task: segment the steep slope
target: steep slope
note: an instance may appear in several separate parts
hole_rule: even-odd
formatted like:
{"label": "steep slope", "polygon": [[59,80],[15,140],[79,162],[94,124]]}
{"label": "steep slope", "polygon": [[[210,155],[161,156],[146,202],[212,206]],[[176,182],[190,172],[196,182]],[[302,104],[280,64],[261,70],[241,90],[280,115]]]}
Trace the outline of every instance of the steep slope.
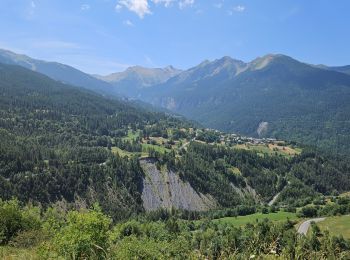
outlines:
{"label": "steep slope", "polygon": [[110,148],[114,143],[115,138],[125,136],[129,129],[138,128],[143,129],[147,125],[175,125],[181,127],[183,121],[158,113],[149,112],[134,107],[125,102],[108,99],[87,90],[67,85],[40,74],[19,66],[0,64],[0,195],[0,199],[8,199],[14,196],[24,202],[28,201],[39,202],[46,206],[61,200],[67,203],[75,203],[88,206],[97,202],[114,218],[119,219],[144,210],[141,197],[144,174],[137,159],[129,159],[116,156],[112,153]]}
{"label": "steep slope", "polygon": [[172,171],[164,170],[162,171],[157,169],[155,159],[142,159],[140,162],[145,173],[145,177],[143,183],[142,199],[145,210],[150,211],[160,208],[165,208],[169,209],[174,208],[196,211],[202,211],[212,209],[217,207],[217,204],[215,200],[210,194],[204,195],[195,191],[188,182],[185,182],[180,179],[179,175]]}
{"label": "steep slope", "polygon": [[168,79],[180,73],[182,71],[170,66],[163,68],[147,68],[139,66],[135,66],[129,68],[122,72],[114,73],[106,76],[102,76],[94,75],[99,79],[103,80],[115,86],[115,90],[119,93],[131,97],[137,97],[140,91],[140,90],[156,85],[166,82]]}
{"label": "steep slope", "polygon": [[14,53],[10,51],[0,49],[0,63],[10,64],[14,65],[18,65],[34,71],[39,72],[53,79],[69,84],[76,86],[82,87],[103,94],[110,94],[114,93],[111,85],[106,82],[99,80],[94,77],[74,68],[73,67],[55,62],[50,62],[34,59],[27,56]]}
{"label": "steep slope", "polygon": [[[66,206],[87,207],[98,202],[106,213],[116,219],[121,219],[159,207],[198,210],[241,207],[250,209],[258,203],[268,201],[282,190],[277,203],[282,204],[287,202],[302,205],[308,199],[313,198],[319,194],[329,194],[334,191],[342,192],[350,190],[349,165],[345,160],[336,160],[329,156],[322,157],[315,153],[306,152],[300,155],[284,153],[287,157],[268,149],[246,151],[237,143],[248,142],[252,139],[238,139],[231,135],[208,130],[196,129],[188,122],[160,113],[155,113],[133,107],[130,103],[112,100],[83,89],[67,85],[40,74],[19,66],[0,64],[0,199],[8,199],[15,197],[24,202],[30,201],[48,206],[58,202]],[[282,147],[287,150],[292,148]]]}
{"label": "steep slope", "polygon": [[350,141],[350,103],[350,76],[339,72],[316,68],[283,55],[268,55],[257,59],[247,64],[225,58],[212,62],[205,62],[172,78],[165,83],[148,90],[144,90],[140,96],[146,101],[156,105],[160,105],[198,121],[209,127],[256,136],[258,127],[262,122],[266,130],[264,135],[285,138],[300,141],[344,152],[347,148],[345,144]]}

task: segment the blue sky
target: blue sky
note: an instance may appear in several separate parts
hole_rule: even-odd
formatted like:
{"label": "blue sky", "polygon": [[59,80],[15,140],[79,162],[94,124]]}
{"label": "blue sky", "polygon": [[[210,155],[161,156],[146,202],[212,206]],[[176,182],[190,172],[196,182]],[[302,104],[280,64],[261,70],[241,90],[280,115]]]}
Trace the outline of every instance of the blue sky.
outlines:
{"label": "blue sky", "polygon": [[161,67],[169,65],[184,69],[194,66],[206,59],[212,60],[227,55],[245,61],[270,53],[283,53],[303,61],[316,64],[341,65],[350,64],[350,0],[257,0],[253,1],[217,0],[72,0],[0,0],[0,48],[8,49],[37,58],[65,63],[76,67],[86,72],[104,74],[123,70],[130,65],[140,65],[150,67]]}

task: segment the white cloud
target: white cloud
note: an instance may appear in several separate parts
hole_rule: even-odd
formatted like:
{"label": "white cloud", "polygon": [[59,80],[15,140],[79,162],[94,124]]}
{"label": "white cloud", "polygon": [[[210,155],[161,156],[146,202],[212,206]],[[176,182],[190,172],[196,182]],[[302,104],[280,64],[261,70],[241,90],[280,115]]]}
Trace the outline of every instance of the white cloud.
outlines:
{"label": "white cloud", "polygon": [[238,12],[244,12],[246,8],[246,7],[242,5],[238,5],[234,7],[233,10],[233,11]]}
{"label": "white cloud", "polygon": [[238,13],[236,12],[240,13],[244,12],[246,9],[246,7],[242,5],[238,5],[234,7],[230,10],[228,10],[228,14],[231,15],[233,15],[235,12]]}
{"label": "white cloud", "polygon": [[150,0],[154,3],[157,4],[161,4],[165,6],[166,7],[170,7],[175,0]]}
{"label": "white cloud", "polygon": [[34,1],[30,1],[28,6],[25,11],[25,18],[29,20],[31,20],[34,16],[36,8],[36,3]]}
{"label": "white cloud", "polygon": [[80,8],[82,11],[88,11],[90,9],[90,5],[86,4],[82,4]]}
{"label": "white cloud", "polygon": [[125,20],[124,19],[123,24],[130,27],[134,26],[134,24],[129,20]]}
{"label": "white cloud", "polygon": [[194,4],[194,0],[180,0],[179,3],[179,8],[182,9],[187,8],[185,7],[190,7]]}
{"label": "white cloud", "polygon": [[120,10],[122,8],[120,7],[125,7],[130,11],[136,13],[141,19],[147,14],[151,14],[151,13],[148,2],[147,0],[119,0],[118,4],[116,6],[116,10]]}
{"label": "white cloud", "polygon": [[174,5],[178,5],[179,9],[184,9],[188,7],[192,7],[194,5],[195,1],[196,0],[119,0],[116,5],[115,8],[115,12],[119,12],[124,8],[128,9],[130,11],[136,13],[142,20],[146,14],[152,14],[150,6],[151,2],[155,5],[161,5],[167,8],[168,8]]}
{"label": "white cloud", "polygon": [[122,5],[118,4],[115,6],[115,10],[118,12],[123,8]]}

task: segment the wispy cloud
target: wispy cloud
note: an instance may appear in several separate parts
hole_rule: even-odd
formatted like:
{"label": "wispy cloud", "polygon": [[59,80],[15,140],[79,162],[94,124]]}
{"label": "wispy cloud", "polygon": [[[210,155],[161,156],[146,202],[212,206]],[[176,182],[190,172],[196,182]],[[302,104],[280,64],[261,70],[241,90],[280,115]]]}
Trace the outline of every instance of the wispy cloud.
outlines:
{"label": "wispy cloud", "polygon": [[115,9],[118,13],[123,7],[123,6],[119,4],[118,3],[115,7]]}
{"label": "wispy cloud", "polygon": [[160,4],[166,6],[164,7],[169,7],[176,1],[174,0],[151,0],[154,4],[158,4],[158,5]]}
{"label": "wispy cloud", "polygon": [[193,5],[195,1],[193,0],[180,0],[179,3],[179,7],[180,9],[184,9],[184,8],[193,6]]}
{"label": "wispy cloud", "polygon": [[135,25],[129,20],[124,20],[123,23],[125,26],[133,27]]}
{"label": "wispy cloud", "polygon": [[137,14],[141,19],[144,18],[145,15],[150,14],[151,14],[150,8],[147,0],[119,0],[119,1],[115,8],[117,11],[121,9],[123,7],[127,8],[128,10]]}
{"label": "wispy cloud", "polygon": [[194,5],[195,1],[196,0],[119,0],[116,5],[115,8],[115,12],[119,12],[124,8],[128,9],[130,11],[135,13],[142,19],[147,15],[152,14],[151,8],[151,4],[156,5],[160,5],[165,7],[168,8],[172,6],[177,5],[181,10]]}
{"label": "wispy cloud", "polygon": [[232,15],[236,12],[241,13],[245,11],[246,9],[246,7],[242,5],[239,5],[235,6],[227,12],[229,13],[227,14]]}
{"label": "wispy cloud", "polygon": [[233,10],[237,12],[244,12],[246,8],[246,7],[242,5],[238,5],[234,7]]}
{"label": "wispy cloud", "polygon": [[80,8],[82,11],[86,11],[90,10],[91,6],[88,4],[82,4]]}
{"label": "wispy cloud", "polygon": [[35,13],[36,7],[37,7],[35,2],[34,1],[30,1],[28,8],[27,6],[25,17],[26,15],[26,19],[30,19],[28,20],[32,19]]}

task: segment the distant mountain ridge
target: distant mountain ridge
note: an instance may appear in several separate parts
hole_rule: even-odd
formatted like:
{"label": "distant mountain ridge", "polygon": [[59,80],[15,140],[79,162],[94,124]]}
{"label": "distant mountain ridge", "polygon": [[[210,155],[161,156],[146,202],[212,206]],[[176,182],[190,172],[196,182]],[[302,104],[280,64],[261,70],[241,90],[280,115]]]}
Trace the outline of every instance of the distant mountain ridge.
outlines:
{"label": "distant mountain ridge", "polygon": [[334,68],[319,68],[296,60],[284,55],[278,54],[264,56],[247,63],[227,57],[212,61],[206,61],[171,78],[165,83],[142,90],[138,94],[141,99],[152,104],[164,107],[198,121],[207,127],[250,135],[258,136],[257,131],[262,122],[266,129],[263,136],[269,136],[299,141],[337,151],[344,151],[348,149],[345,144],[350,142],[350,75],[346,74],[344,69]]}
{"label": "distant mountain ridge", "polygon": [[163,68],[146,68],[138,66],[131,67],[123,72],[115,73],[105,76],[92,76],[63,64],[41,61],[7,51],[0,51],[0,63],[16,64],[42,73],[54,79],[74,85],[86,88],[107,95],[120,95],[146,102],[158,107],[162,107],[197,121],[205,126],[230,132],[236,132],[246,135],[266,137],[274,137],[297,141],[325,148],[333,152],[341,152],[346,153],[349,149],[346,144],[350,142],[350,66],[335,66],[315,65],[304,63],[282,54],[269,54],[255,59],[249,62],[240,61],[227,56],[211,61],[206,60],[194,67],[182,71],[171,66]]}
{"label": "distant mountain ridge", "polygon": [[97,92],[101,94],[109,95],[113,93],[113,89],[111,85],[104,81],[100,80],[73,67],[63,64],[55,62],[49,62],[41,60],[31,58],[25,55],[17,54],[13,52],[6,50],[0,49],[0,63],[8,64],[13,65],[18,65],[26,68],[43,74],[55,80],[61,81],[61,82],[88,89]]}
{"label": "distant mountain ridge", "polygon": [[168,66],[163,68],[147,68],[139,66],[128,67],[125,71],[110,74],[105,76],[93,75],[97,78],[105,81],[111,84],[115,87],[115,91],[120,94],[127,95],[132,97],[136,97],[138,95],[139,91],[145,88],[151,87],[155,85],[161,84],[165,82],[169,79],[177,75],[183,71],[177,69],[172,66]]}

